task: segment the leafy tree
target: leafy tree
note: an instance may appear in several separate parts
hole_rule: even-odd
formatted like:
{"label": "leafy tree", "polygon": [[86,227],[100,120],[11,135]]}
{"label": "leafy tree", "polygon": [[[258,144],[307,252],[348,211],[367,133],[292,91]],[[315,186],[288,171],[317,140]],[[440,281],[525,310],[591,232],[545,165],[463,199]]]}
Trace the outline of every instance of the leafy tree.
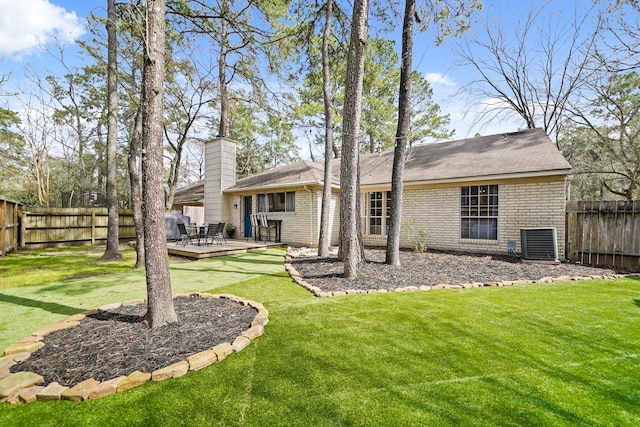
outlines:
{"label": "leafy tree", "polygon": [[450,123],[450,114],[442,114],[440,106],[432,101],[433,91],[425,77],[417,71],[413,71],[411,81],[409,100],[410,119],[409,128],[407,135],[409,146],[424,143],[426,139],[435,140],[452,138],[455,131],[446,130]]}
{"label": "leafy tree", "polygon": [[169,1],[170,12],[176,19],[176,24],[179,32],[207,35],[214,42],[212,48],[217,53],[219,107],[218,136],[225,137],[229,135],[229,114],[233,89],[230,85],[236,82],[240,85],[248,86],[258,93],[267,92],[267,84],[261,73],[259,66],[266,63],[268,68],[272,68],[278,63],[274,59],[271,47],[275,42],[275,33],[272,29],[277,20],[285,16],[287,1],[237,1],[223,0],[209,4],[205,1]]}
{"label": "leafy tree", "polygon": [[[50,189],[52,170],[49,153],[54,141],[56,132],[56,127],[52,118],[48,111],[46,105],[49,103],[42,99],[37,99],[25,105],[24,110],[23,117],[19,125],[19,131],[25,143],[29,165],[30,175],[34,184],[37,204],[41,206],[50,206],[51,198]],[[54,198],[63,192],[59,190],[54,193]],[[62,181],[69,181],[70,177],[66,175]],[[69,167],[63,166],[61,170],[67,171]]]}
{"label": "leafy tree", "polygon": [[[399,248],[402,216],[403,190],[404,170],[407,148],[409,144],[408,135],[410,128],[411,113],[410,98],[413,73],[412,66],[412,58],[414,23],[417,16],[415,0],[405,0],[405,7],[402,36],[402,54],[401,71],[398,102],[398,117],[392,175],[390,224],[387,239],[386,264],[400,266]],[[479,6],[475,0],[471,0],[468,5],[465,0],[460,0],[451,5],[446,1],[429,1],[426,13],[427,21],[424,25],[430,22],[433,15],[433,22],[438,24],[438,35],[436,41],[452,32],[459,33],[466,29],[470,14]],[[455,12],[453,20],[451,17],[452,8]]]}
{"label": "leafy tree", "polygon": [[237,149],[236,168],[238,177],[245,177],[250,176],[265,170],[268,164],[264,156],[264,152],[261,145],[258,141],[258,136],[260,125],[256,119],[258,113],[255,104],[244,102],[241,96],[231,100],[231,105],[229,117],[230,121],[230,132],[229,137],[238,143]]}
{"label": "leafy tree", "polygon": [[344,263],[344,278],[355,278],[357,274],[357,267],[364,257],[360,224],[359,195],[359,156],[362,94],[365,60],[365,48],[367,39],[369,0],[354,0],[351,30],[347,64],[345,87],[345,97],[343,115],[343,141],[341,157],[340,198],[340,238],[339,255]]}
{"label": "leafy tree", "polygon": [[119,249],[119,218],[117,186],[117,135],[118,131],[117,120],[118,99],[117,86],[117,46],[116,23],[116,9],[115,0],[108,0],[108,15],[106,26],[108,37],[107,82],[107,97],[108,101],[107,108],[108,122],[107,145],[107,166],[106,195],[108,210],[108,228],[106,249],[101,259],[107,261],[122,259]]}
{"label": "leafy tree", "polygon": [[141,31],[144,26],[144,10],[137,4],[133,2],[119,9],[121,15],[120,30],[120,81],[123,110],[123,126],[128,144],[127,149],[127,167],[129,182],[130,200],[136,235],[136,263],[134,268],[142,268],[146,265],[145,256],[145,249],[144,228],[142,210],[142,143],[143,105],[142,100],[144,96],[142,81],[144,62],[143,54],[144,48],[144,35]]}
{"label": "leafy tree", "polygon": [[17,113],[13,111],[0,107],[0,151],[5,154],[0,158],[0,193],[6,197],[12,198],[22,202],[22,178],[17,178],[22,176],[26,171],[23,152],[25,143],[23,137],[16,130],[21,122]]}
{"label": "leafy tree", "polygon": [[164,211],[162,150],[163,146],[163,116],[165,61],[165,0],[147,0],[147,16],[144,43],[144,63],[143,134],[142,191],[143,203],[145,258],[148,307],[145,318],[151,328],[156,328],[178,321],[174,308],[172,296],[168,261]]}
{"label": "leafy tree", "polygon": [[285,115],[268,112],[266,119],[261,129],[264,140],[263,148],[265,157],[268,161],[269,167],[273,168],[291,163],[298,160],[297,149],[292,131],[292,124]]}
{"label": "leafy tree", "polygon": [[569,177],[570,189],[570,197],[574,200],[601,200],[605,197],[606,190],[599,177],[599,171],[602,160],[597,139],[594,134],[586,127],[572,123],[563,128],[562,136],[558,142],[558,146],[562,153],[572,166],[572,173]]}
{"label": "leafy tree", "polygon": [[322,36],[322,69],[323,81],[322,88],[323,96],[325,129],[323,185],[323,194],[321,208],[321,220],[319,233],[318,254],[321,257],[327,257],[330,243],[330,234],[329,230],[330,218],[330,211],[332,191],[332,152],[334,147],[333,132],[333,102],[331,97],[330,86],[331,79],[330,68],[329,49],[333,10],[334,5],[333,0],[328,0],[325,6],[326,11],[325,16],[325,23]]}
{"label": "leafy tree", "polygon": [[612,194],[631,200],[640,197],[640,74],[634,72],[612,75],[601,85],[593,85],[592,90],[595,96],[590,103],[591,109],[583,108],[575,111],[575,120],[581,135],[588,134],[581,142],[584,146],[580,159],[582,172],[599,175],[602,186]]}
{"label": "leafy tree", "polygon": [[406,158],[406,152],[408,144],[407,137],[410,125],[409,99],[411,90],[413,39],[414,23],[416,11],[415,0],[405,0],[405,8],[402,35],[402,54],[401,73],[399,91],[398,117],[392,174],[391,202],[392,206],[389,231],[387,238],[386,263],[391,265],[400,266],[399,252],[400,228],[402,216],[403,189],[404,169]]}
{"label": "leafy tree", "polygon": [[397,66],[398,56],[391,41],[378,38],[370,38],[367,45],[367,54],[363,84],[362,117],[362,131],[366,139],[362,139],[362,150],[372,153],[379,151],[386,151],[394,147],[393,131],[396,117],[396,110],[397,88],[400,81],[400,70]]}
{"label": "leafy tree", "polygon": [[[165,140],[167,144],[166,155],[169,161],[169,169],[166,184],[166,209],[171,210],[176,189],[180,181],[185,146],[198,133],[197,124],[199,120],[206,120],[208,115],[208,106],[214,100],[216,84],[212,78],[213,70],[188,58],[172,61],[173,72],[166,84],[165,109]],[[191,54],[195,56],[195,51]]]}

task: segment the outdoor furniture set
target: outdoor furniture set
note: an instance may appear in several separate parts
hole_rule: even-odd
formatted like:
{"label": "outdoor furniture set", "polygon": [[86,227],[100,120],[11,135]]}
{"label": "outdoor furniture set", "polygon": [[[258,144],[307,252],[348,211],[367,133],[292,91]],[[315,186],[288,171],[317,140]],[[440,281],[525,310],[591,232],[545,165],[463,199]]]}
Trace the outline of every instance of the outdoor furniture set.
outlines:
{"label": "outdoor furniture set", "polygon": [[188,244],[207,245],[217,243],[221,245],[227,241],[224,236],[225,222],[211,222],[207,225],[198,226],[194,225],[187,225],[179,221],[177,225],[180,236],[176,241],[176,245],[182,243],[183,247]]}
{"label": "outdoor furniture set", "polygon": [[[261,240],[261,231],[263,228],[266,232],[265,241],[270,241],[272,238],[271,231],[273,230],[275,234],[274,235],[276,243],[281,241],[281,227],[282,219],[271,219],[267,218],[266,214],[252,214],[250,217],[251,226],[253,238],[257,241]],[[250,237],[252,236],[247,236],[247,241]]]}

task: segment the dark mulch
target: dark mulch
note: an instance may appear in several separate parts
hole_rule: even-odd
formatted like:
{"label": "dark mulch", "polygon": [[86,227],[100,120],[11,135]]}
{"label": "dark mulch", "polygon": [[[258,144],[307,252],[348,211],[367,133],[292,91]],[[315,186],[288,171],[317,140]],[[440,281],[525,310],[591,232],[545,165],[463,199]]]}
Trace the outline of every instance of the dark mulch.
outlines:
{"label": "dark mulch", "polygon": [[44,340],[45,346],[32,354],[27,360],[13,366],[10,371],[32,371],[44,376],[46,384],[56,381],[65,386],[71,386],[90,378],[103,381],[129,374],[137,370],[148,373],[186,359],[190,356],[225,342],[231,342],[249,327],[256,314],[256,309],[225,298],[205,298],[195,296],[174,298],[174,306],[180,322],[151,330],[140,320],[146,310],[146,305],[124,306],[112,311],[91,315],[82,320],[78,326],[49,334]]}
{"label": "dark mulch", "polygon": [[292,263],[295,268],[311,286],[316,286],[326,292],[335,291],[389,289],[411,286],[470,283],[475,282],[493,282],[523,280],[536,280],[547,277],[609,275],[622,272],[616,270],[566,263],[558,265],[522,263],[517,257],[438,252],[419,253],[408,251],[401,252],[401,267],[393,267],[385,264],[385,250],[366,249],[366,261],[359,267],[357,278],[349,280],[342,278],[343,263],[336,258],[300,257],[292,259]]}

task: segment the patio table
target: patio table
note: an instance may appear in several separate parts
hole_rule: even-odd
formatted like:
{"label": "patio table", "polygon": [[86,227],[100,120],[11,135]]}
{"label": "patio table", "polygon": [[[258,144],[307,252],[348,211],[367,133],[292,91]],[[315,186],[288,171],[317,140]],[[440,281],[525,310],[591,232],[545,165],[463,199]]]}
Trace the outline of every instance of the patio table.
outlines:
{"label": "patio table", "polygon": [[192,224],[187,227],[189,232],[191,235],[192,239],[197,239],[197,245],[200,246],[201,244],[201,239],[206,238],[207,225],[194,225]]}

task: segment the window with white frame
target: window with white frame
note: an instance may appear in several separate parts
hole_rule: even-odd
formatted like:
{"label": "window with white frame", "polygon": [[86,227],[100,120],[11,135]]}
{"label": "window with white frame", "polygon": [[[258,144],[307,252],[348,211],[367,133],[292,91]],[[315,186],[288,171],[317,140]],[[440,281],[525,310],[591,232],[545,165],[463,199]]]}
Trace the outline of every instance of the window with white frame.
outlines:
{"label": "window with white frame", "polygon": [[391,201],[391,191],[386,191],[384,192],[371,192],[367,193],[367,233],[371,235],[386,235],[389,223],[390,223]]}
{"label": "window with white frame", "polygon": [[295,212],[295,192],[280,192],[276,193],[257,194],[258,202],[258,212]]}
{"label": "window with white frame", "polygon": [[471,186],[461,187],[461,238],[466,239],[497,240],[498,220],[498,185],[482,185],[478,186]]}

